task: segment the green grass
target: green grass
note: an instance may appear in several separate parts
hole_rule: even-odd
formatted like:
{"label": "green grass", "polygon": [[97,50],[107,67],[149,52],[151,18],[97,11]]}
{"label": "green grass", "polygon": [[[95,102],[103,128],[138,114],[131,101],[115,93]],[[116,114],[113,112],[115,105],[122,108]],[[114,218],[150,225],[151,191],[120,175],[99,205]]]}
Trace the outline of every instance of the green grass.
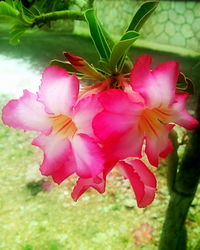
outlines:
{"label": "green grass", "polygon": [[[77,249],[83,250],[104,249],[108,250],[137,249],[157,249],[160,234],[168,199],[168,193],[166,188],[165,171],[165,166],[161,166],[156,172],[158,179],[158,190],[156,198],[152,205],[144,209],[137,209],[133,194],[129,187],[128,182],[124,180],[115,173],[108,178],[107,192],[101,195],[92,190],[87,193],[75,204],[70,197],[70,193],[73,186],[74,177],[66,181],[59,186],[55,184],[53,189],[49,192],[39,192],[33,195],[27,187],[28,179],[36,179],[39,177],[33,177],[33,173],[38,172],[38,168],[42,158],[42,154],[40,150],[30,145],[31,139],[36,135],[33,133],[27,133],[9,128],[1,124],[0,127],[0,160],[1,164],[0,185],[1,192],[0,201],[0,222],[1,226],[0,241],[0,249],[38,250]],[[198,242],[200,217],[199,209],[200,201],[199,193],[194,201],[189,213],[187,221],[187,225],[189,233],[189,249],[193,249]],[[148,223],[154,228],[153,239],[138,246],[135,245],[132,231],[140,227],[141,223]],[[1,104],[6,102],[7,97],[1,97]]]}

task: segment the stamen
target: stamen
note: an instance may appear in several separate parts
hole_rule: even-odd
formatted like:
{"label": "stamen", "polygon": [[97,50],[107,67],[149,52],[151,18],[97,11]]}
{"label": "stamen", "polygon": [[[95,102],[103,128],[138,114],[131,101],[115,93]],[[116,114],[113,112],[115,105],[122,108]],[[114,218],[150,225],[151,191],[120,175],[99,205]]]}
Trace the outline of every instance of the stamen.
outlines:
{"label": "stamen", "polygon": [[165,108],[153,108],[151,109],[147,108],[143,110],[140,117],[139,127],[138,127],[140,132],[144,135],[157,136],[158,136],[159,132],[163,127],[163,125],[167,125],[171,121],[172,113],[169,109]]}
{"label": "stamen", "polygon": [[52,123],[53,129],[52,133],[55,134],[59,134],[64,136],[65,137],[73,137],[77,130],[77,128],[74,122],[73,122],[71,117],[64,115],[57,115],[53,116],[50,116],[50,119],[52,119]]}

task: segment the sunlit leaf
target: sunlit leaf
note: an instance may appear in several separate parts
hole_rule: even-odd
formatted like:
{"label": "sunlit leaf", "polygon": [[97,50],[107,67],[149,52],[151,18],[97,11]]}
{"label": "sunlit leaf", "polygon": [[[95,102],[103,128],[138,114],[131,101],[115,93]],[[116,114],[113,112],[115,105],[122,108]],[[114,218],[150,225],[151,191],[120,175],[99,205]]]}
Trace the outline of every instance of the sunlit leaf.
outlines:
{"label": "sunlit leaf", "polygon": [[[139,33],[138,33],[134,31],[130,31],[126,33],[125,33],[120,40],[113,48],[110,59],[109,66],[110,64],[110,69],[113,71],[117,70],[116,68],[118,63],[119,63],[121,59],[124,61],[126,54],[127,51],[133,43],[139,36]],[[122,67],[122,65],[119,66]]]}
{"label": "sunlit leaf", "polygon": [[89,25],[91,36],[97,50],[101,58],[108,60],[110,56],[110,49],[103,32],[98,20],[93,9],[90,9],[85,12],[85,17]]}
{"label": "sunlit leaf", "polygon": [[15,19],[19,20],[18,19],[19,12],[13,7],[7,3],[5,2],[0,2],[0,17],[3,17],[12,19],[17,20]]}
{"label": "sunlit leaf", "polygon": [[159,2],[154,1],[152,2],[147,2],[141,5],[141,6],[134,16],[127,30],[128,31],[132,30],[139,31],[140,29],[147,20],[151,15],[157,7],[159,3]]}

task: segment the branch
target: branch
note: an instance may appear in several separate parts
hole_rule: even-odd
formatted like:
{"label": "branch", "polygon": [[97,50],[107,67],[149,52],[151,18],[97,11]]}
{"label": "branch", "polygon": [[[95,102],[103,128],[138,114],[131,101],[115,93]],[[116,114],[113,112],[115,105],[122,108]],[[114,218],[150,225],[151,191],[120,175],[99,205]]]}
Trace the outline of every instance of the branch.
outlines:
{"label": "branch", "polygon": [[[169,203],[168,208],[166,212],[165,221],[163,227],[160,241],[159,250],[182,250],[186,249],[186,240],[185,221],[187,214],[196,192],[199,181],[200,175],[200,138],[200,126],[198,126],[192,133],[181,163],[179,169],[176,179],[174,189],[171,193],[171,197]],[[200,94],[197,100],[197,109],[196,116],[199,121],[200,119]]]}
{"label": "branch", "polygon": [[42,14],[38,16],[36,16],[33,22],[32,26],[39,25],[46,23],[48,23],[50,21],[54,21],[62,19],[78,20],[82,20],[85,21],[85,18],[83,13],[79,11],[65,10],[61,10],[63,11],[57,11],[49,13]]}

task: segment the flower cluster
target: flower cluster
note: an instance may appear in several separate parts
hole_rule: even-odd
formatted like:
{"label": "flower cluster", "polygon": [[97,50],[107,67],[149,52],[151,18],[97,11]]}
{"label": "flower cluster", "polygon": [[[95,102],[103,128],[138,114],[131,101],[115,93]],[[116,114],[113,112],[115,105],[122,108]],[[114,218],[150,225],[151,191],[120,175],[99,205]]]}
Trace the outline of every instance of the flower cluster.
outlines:
{"label": "flower cluster", "polygon": [[[43,71],[42,82],[36,95],[24,89],[23,96],[16,100],[12,100],[3,108],[2,117],[4,123],[11,127],[26,130],[38,131],[39,135],[33,140],[32,144],[42,149],[44,153],[44,158],[40,168],[41,173],[46,176],[51,176],[56,183],[60,183],[74,173],[79,177],[72,193],[73,200],[77,200],[88,188],[92,187],[102,194],[105,190],[106,177],[114,167],[117,167],[124,177],[128,179],[133,190],[139,207],[145,207],[153,201],[156,189],[156,178],[146,165],[150,164],[158,167],[159,157],[165,157],[174,149],[168,137],[170,132],[176,124],[188,129],[194,129],[199,123],[187,111],[185,106],[188,94],[184,93],[176,93],[176,85],[179,74],[178,64],[173,61],[166,62],[150,71],[151,57],[147,54],[138,58],[128,78],[121,76],[116,77],[117,84],[113,84],[113,79],[103,79],[95,85],[82,90],[78,78],[74,75],[69,75],[66,70],[57,66],[49,66]],[[77,67],[83,66],[79,62]]]}

